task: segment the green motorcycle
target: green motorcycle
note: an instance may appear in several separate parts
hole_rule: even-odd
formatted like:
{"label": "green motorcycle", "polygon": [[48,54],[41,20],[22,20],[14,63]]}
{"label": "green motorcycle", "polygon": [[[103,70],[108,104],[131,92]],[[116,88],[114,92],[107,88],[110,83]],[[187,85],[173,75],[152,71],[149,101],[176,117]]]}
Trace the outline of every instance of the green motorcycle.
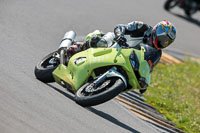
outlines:
{"label": "green motorcycle", "polygon": [[151,72],[151,68],[147,61],[144,58],[145,49],[138,50],[131,48],[127,49],[118,47],[116,41],[112,48],[91,48],[81,52],[75,54],[69,59],[66,55],[66,48],[74,43],[75,35],[76,34],[72,31],[69,32],[64,35],[64,43],[62,43],[57,51],[50,54],[44,58],[36,65],[35,70],[35,74],[36,78],[45,83],[56,82],[67,89],[75,94],[75,102],[82,106],[92,106],[100,104],[105,102],[113,98],[122,92],[131,90],[136,88],[142,90],[146,89],[150,82]]}

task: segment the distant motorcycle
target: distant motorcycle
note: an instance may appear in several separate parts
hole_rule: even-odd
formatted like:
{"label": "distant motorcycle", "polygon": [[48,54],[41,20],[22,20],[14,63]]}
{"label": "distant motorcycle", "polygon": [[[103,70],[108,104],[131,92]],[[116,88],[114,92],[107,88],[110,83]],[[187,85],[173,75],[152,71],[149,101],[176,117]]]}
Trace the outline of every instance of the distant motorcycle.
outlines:
{"label": "distant motorcycle", "polygon": [[151,71],[151,67],[145,59],[145,49],[138,50],[131,48],[121,48],[121,46],[126,44],[119,44],[116,42],[109,48],[91,48],[87,50],[77,53],[68,59],[67,52],[67,47],[78,44],[74,40],[76,36],[75,32],[71,31],[66,33],[60,46],[58,50],[50,54],[45,57],[36,65],[35,70],[35,74],[36,78],[45,83],[56,82],[70,91],[75,94],[75,102],[82,106],[92,106],[100,104],[105,102],[113,98],[122,92],[137,88],[140,90],[144,90],[149,85],[150,81]]}
{"label": "distant motorcycle", "polygon": [[185,14],[189,17],[195,13],[199,10],[200,10],[200,3],[196,1],[195,0],[191,2],[190,0],[167,0],[164,5],[164,8],[168,11],[176,6],[178,6],[183,9],[184,9]]}

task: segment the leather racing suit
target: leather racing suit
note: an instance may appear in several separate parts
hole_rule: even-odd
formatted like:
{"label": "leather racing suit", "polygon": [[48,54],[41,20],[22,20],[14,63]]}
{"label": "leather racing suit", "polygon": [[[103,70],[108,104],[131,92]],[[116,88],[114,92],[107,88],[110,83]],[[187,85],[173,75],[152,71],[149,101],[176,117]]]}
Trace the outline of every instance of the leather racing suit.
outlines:
{"label": "leather racing suit", "polygon": [[[129,23],[126,25],[119,24],[114,28],[114,32],[113,34],[114,36],[112,42],[119,36],[123,35],[126,41],[127,39],[127,44],[128,44],[127,48],[134,48],[140,50],[142,46],[143,47],[145,48],[145,59],[149,64],[151,68],[152,71],[153,69],[153,68],[159,61],[161,57],[162,53],[162,51],[157,49],[151,44],[152,42],[152,38],[151,34],[153,29],[152,27],[140,21],[134,21],[130,23]],[[90,37],[87,40],[87,36],[85,43],[81,45],[72,45],[69,51],[71,51],[70,55],[72,55],[80,51],[85,50],[91,47],[95,48],[96,47],[111,47],[108,45],[103,46],[98,44],[99,41],[105,36],[107,35],[102,32],[98,31],[94,31]],[[135,43],[133,44],[129,43],[130,40],[136,40],[134,41]]]}
{"label": "leather racing suit", "polygon": [[138,49],[140,50],[142,45],[144,47],[146,52],[145,53],[145,60],[147,60],[152,69],[159,61],[161,57],[162,53],[162,51],[155,48],[152,44],[152,40],[151,35],[153,28],[150,26],[140,21],[134,21],[130,23],[129,23],[126,25],[121,25],[121,24],[116,26],[114,30],[115,35],[117,36],[121,34],[122,34],[129,37],[128,38],[139,40],[138,43],[138,44],[133,45],[129,44],[129,46],[133,48]]}

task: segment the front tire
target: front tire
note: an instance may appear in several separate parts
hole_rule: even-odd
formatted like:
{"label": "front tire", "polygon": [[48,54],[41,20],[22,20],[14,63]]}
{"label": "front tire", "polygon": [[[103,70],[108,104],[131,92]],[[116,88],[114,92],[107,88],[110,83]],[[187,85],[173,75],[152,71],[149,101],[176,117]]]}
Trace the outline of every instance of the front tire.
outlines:
{"label": "front tire", "polygon": [[164,9],[168,11],[178,5],[178,2],[175,0],[167,0],[164,5]]}
{"label": "front tire", "polygon": [[192,15],[193,14],[197,12],[197,10],[195,9],[187,9],[186,8],[185,13],[190,19]]}
{"label": "front tire", "polygon": [[51,61],[54,57],[52,56],[56,53],[54,52],[51,53],[42,59],[35,67],[35,68],[34,72],[37,79],[45,83],[48,83],[55,82],[54,78],[53,77],[52,72],[56,69],[57,65],[58,64],[50,64],[50,59]]}
{"label": "front tire", "polygon": [[[87,106],[92,106],[100,104],[112,99],[125,89],[125,85],[122,79],[114,77],[107,79],[97,87],[95,89],[94,85],[92,89],[91,87],[91,90],[97,90],[99,91],[90,92],[86,92],[86,89],[87,87],[92,85],[93,83],[94,82],[87,83],[84,85],[76,92],[75,97],[75,102],[82,106],[86,107]],[[99,90],[98,89],[99,87],[103,88]]]}

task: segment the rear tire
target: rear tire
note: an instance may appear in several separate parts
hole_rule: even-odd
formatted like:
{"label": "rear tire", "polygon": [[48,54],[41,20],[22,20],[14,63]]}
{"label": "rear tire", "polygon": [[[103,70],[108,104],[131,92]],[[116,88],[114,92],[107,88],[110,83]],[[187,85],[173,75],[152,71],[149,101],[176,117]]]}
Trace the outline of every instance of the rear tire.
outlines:
{"label": "rear tire", "polygon": [[[101,85],[96,88],[93,88],[94,90],[98,88],[99,87],[103,86],[102,89],[99,93],[98,91],[94,93],[95,92],[90,93],[86,92],[86,88],[92,84],[94,82],[87,83],[84,85],[76,92],[75,97],[75,102],[82,106],[86,107],[87,106],[92,106],[100,104],[105,102],[115,97],[116,96],[125,89],[125,85],[122,79],[114,77],[105,80]],[[102,85],[106,83],[108,84],[105,86]]]}
{"label": "rear tire", "polygon": [[48,62],[52,59],[53,59],[53,54],[56,52],[53,52],[51,53],[42,59],[35,67],[35,68],[34,72],[37,79],[45,83],[48,83],[55,82],[54,78],[53,77],[52,72],[56,69],[57,65],[53,65]]}

